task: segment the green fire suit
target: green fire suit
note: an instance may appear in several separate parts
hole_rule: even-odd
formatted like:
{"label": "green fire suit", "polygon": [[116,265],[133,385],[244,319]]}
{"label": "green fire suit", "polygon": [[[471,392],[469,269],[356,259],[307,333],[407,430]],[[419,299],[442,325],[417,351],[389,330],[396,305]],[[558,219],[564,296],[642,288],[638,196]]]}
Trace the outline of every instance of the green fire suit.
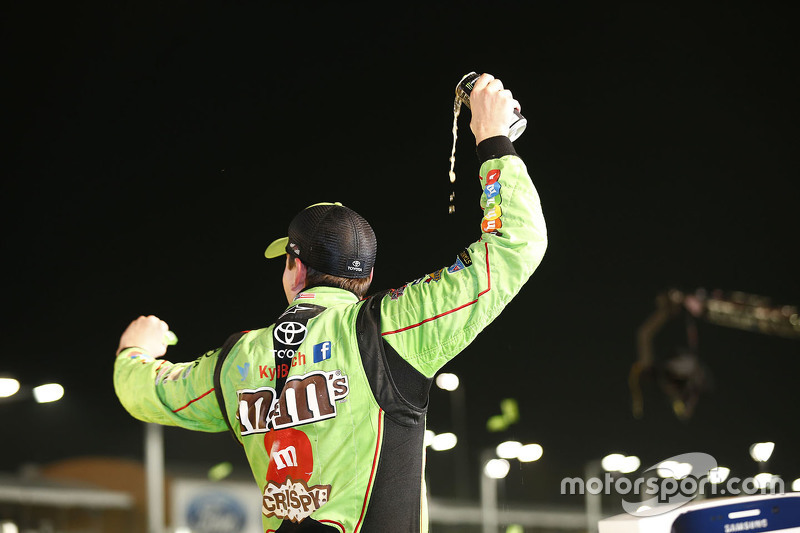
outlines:
{"label": "green fire suit", "polygon": [[192,362],[175,364],[151,357],[135,346],[121,351],[115,363],[114,384],[121,403],[136,419],[208,432],[231,431],[243,447],[262,495],[264,531],[413,532],[428,530],[424,475],[424,433],[429,387],[436,372],[461,351],[502,311],[540,263],[546,248],[546,229],[538,196],[524,164],[506,137],[494,137],[479,144],[482,218],[480,239],[455,254],[453,263],[395,289],[361,300],[348,291],[330,287],[310,287],[301,292],[274,325],[232,335],[221,348],[209,352]]}

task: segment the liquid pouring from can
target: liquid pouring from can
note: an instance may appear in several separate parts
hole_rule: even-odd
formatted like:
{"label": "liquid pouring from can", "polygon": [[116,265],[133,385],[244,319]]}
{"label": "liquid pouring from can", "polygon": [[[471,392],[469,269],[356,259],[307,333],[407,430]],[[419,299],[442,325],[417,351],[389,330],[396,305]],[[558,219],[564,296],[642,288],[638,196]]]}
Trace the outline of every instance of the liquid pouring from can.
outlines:
{"label": "liquid pouring from can", "polygon": [[[456,178],[454,170],[457,135],[457,122],[462,104],[470,108],[470,95],[476,80],[481,76],[475,72],[471,72],[462,77],[455,89],[455,97],[453,113],[453,124],[452,128],[453,140],[450,159],[450,166],[449,175],[450,183],[454,183]],[[516,108],[514,112],[516,119],[509,127],[509,139],[513,142],[523,133],[527,125],[527,120]],[[448,210],[449,215],[455,213],[455,203],[454,205],[455,191],[450,193],[450,202]]]}

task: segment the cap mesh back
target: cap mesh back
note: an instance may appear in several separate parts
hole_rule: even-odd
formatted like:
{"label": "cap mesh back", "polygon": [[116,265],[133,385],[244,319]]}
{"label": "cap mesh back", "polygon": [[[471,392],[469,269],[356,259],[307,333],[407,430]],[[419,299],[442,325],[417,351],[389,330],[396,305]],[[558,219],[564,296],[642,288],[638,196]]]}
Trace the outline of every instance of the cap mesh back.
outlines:
{"label": "cap mesh back", "polygon": [[377,247],[376,237],[371,227],[365,219],[347,207],[336,205],[316,205],[306,209],[297,215],[290,225],[289,232],[290,248],[293,242],[297,248],[294,252],[304,263],[321,272],[348,278],[359,278],[368,276],[375,262]]}

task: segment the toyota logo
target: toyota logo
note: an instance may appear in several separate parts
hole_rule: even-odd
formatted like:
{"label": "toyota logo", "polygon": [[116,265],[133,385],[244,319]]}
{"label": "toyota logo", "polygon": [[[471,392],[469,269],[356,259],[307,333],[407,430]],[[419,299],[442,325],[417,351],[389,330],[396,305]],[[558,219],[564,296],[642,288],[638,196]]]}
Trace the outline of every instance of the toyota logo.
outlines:
{"label": "toyota logo", "polygon": [[361,262],[357,260],[355,260],[351,262],[354,267],[359,267],[361,264]]}
{"label": "toyota logo", "polygon": [[273,332],[275,340],[285,345],[298,345],[302,343],[306,336],[307,330],[305,326],[301,323],[295,322],[284,322],[277,324]]}

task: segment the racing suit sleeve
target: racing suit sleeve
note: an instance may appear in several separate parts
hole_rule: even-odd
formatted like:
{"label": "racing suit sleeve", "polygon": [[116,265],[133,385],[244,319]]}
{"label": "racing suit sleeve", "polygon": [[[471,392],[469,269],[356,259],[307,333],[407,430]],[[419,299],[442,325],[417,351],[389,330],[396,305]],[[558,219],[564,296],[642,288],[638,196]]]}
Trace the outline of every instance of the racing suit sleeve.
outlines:
{"label": "racing suit sleeve", "polygon": [[114,368],[114,385],[117,396],[125,409],[133,416],[142,421],[182,427],[187,429],[210,432],[220,432],[228,429],[214,394],[213,374],[219,350],[208,351],[193,362],[172,363],[163,359],[155,359],[139,348],[125,348],[117,357]]}
{"label": "racing suit sleeve", "polygon": [[481,222],[481,237],[462,251],[454,250],[454,263],[391,291],[381,301],[381,337],[412,366],[429,379],[448,361],[464,349],[503,309],[522,287],[542,260],[547,244],[546,228],[539,197],[524,163],[517,155],[509,138],[500,136],[487,139],[480,143],[477,150],[480,161],[481,204],[484,216]]}

